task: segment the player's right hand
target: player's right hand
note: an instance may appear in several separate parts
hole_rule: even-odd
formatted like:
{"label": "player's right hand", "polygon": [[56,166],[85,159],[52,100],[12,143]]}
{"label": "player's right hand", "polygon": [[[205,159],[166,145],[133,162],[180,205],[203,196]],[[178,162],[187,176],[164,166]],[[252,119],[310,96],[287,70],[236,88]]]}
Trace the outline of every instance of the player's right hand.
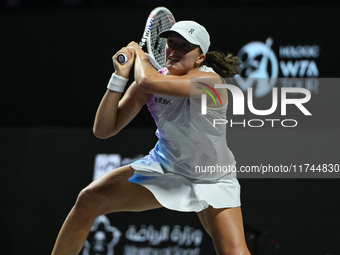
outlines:
{"label": "player's right hand", "polygon": [[[135,56],[134,52],[127,48],[128,47],[124,47],[118,51],[112,58],[113,64],[115,70],[115,74],[122,77],[127,78],[129,77],[129,74],[132,67],[134,63]],[[126,63],[122,64],[121,64],[117,61],[117,57],[119,53],[123,53],[127,58],[127,59]]]}

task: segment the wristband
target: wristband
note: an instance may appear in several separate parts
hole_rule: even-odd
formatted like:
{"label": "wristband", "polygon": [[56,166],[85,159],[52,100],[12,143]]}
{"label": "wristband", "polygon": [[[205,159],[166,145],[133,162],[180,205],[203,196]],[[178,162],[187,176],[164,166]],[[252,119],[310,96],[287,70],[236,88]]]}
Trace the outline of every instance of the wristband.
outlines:
{"label": "wristband", "polygon": [[119,92],[123,92],[126,85],[129,79],[119,76],[117,76],[114,72],[111,77],[107,86],[107,87],[109,90]]}

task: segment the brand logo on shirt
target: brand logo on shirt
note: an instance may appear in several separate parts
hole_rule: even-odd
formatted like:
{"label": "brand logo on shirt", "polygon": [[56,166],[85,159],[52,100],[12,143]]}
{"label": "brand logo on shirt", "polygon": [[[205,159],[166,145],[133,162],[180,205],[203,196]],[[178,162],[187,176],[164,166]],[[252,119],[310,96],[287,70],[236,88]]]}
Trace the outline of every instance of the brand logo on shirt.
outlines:
{"label": "brand logo on shirt", "polygon": [[159,98],[155,97],[155,102],[158,103],[166,105],[171,105],[171,100],[162,98],[163,97],[157,97]]}

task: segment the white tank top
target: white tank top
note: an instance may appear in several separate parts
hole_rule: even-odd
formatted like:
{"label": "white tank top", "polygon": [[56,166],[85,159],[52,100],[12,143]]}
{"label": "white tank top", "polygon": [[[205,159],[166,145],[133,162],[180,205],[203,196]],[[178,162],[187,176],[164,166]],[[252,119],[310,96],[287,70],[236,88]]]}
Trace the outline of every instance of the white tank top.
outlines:
{"label": "white tank top", "polygon": [[[151,94],[147,102],[148,108],[155,121],[157,128],[156,135],[159,139],[154,148],[150,151],[150,155],[161,165],[165,174],[178,174],[183,175],[193,180],[197,179],[210,181],[214,180],[216,181],[222,178],[232,178],[236,176],[226,171],[228,167],[230,168],[235,166],[236,162],[232,153],[227,146],[226,137],[226,125],[219,125],[213,126],[213,119],[226,119],[227,104],[220,108],[211,108],[207,107],[207,115],[201,115],[201,106],[191,98],[180,98]],[[199,68],[199,71],[214,72],[212,68],[204,66]]]}

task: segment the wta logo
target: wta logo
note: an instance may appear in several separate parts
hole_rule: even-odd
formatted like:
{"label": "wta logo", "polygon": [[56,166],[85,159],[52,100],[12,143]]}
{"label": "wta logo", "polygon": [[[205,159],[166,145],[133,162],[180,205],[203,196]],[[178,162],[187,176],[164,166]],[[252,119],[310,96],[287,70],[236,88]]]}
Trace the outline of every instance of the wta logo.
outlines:
{"label": "wta logo", "polygon": [[207,84],[201,82],[197,82],[197,83],[202,85],[205,87],[195,87],[206,92],[207,94],[201,94],[201,113],[202,115],[206,115],[207,113],[207,95],[208,94],[211,97],[216,107],[217,105],[215,98],[211,92],[209,91],[211,91],[215,94],[219,101],[220,105],[221,106],[222,106],[222,102],[220,97],[215,89],[211,86]]}

